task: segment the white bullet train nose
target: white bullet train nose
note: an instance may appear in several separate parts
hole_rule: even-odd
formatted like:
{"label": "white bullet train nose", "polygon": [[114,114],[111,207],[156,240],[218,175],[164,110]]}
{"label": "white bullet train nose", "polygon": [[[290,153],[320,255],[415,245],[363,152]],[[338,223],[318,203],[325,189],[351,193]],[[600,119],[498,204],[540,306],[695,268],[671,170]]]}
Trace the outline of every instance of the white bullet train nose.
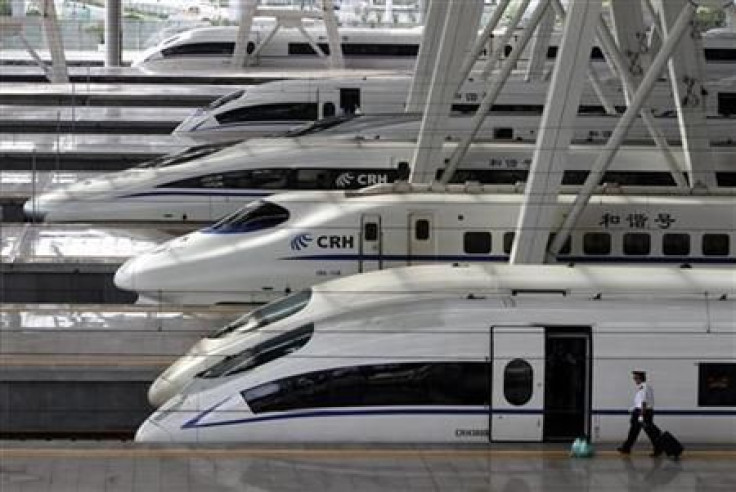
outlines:
{"label": "white bullet train nose", "polygon": [[148,397],[149,402],[156,408],[160,407],[171,398],[176,395],[179,389],[181,389],[181,385],[172,384],[170,381],[163,377],[158,377],[149,388]]}
{"label": "white bullet train nose", "polygon": [[157,414],[154,414],[145,421],[138,429],[134,437],[135,442],[150,443],[166,443],[175,442],[170,432],[154,421]]}
{"label": "white bullet train nose", "polygon": [[23,211],[26,218],[30,220],[39,222],[43,221],[47,213],[46,209],[42,207],[42,202],[37,198],[33,198],[26,201],[23,206]]}
{"label": "white bullet train nose", "polygon": [[119,267],[115,273],[113,280],[115,286],[122,290],[135,291],[136,284],[135,280],[138,267],[134,257],[128,260]]}

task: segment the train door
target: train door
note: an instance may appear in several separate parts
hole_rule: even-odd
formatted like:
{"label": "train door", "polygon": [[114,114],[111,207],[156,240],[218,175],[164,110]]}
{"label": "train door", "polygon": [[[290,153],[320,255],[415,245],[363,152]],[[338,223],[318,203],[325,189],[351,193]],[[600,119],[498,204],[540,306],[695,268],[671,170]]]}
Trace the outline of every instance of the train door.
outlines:
{"label": "train door", "polygon": [[543,410],[545,390],[545,331],[543,327],[521,326],[494,326],[491,333],[492,375],[490,422],[490,441],[522,441],[537,442],[543,440]]}
{"label": "train door", "polygon": [[359,271],[361,273],[375,270],[379,270],[383,268],[383,250],[381,220],[381,216],[376,214],[366,214],[361,217],[361,229],[359,251]]}
{"label": "train door", "polygon": [[434,229],[434,217],[432,213],[426,212],[416,212],[409,214],[409,227],[408,250],[407,265],[413,265],[423,263],[432,262],[435,258],[437,254],[437,247],[436,232]]}
{"label": "train door", "polygon": [[590,327],[557,328],[547,328],[545,347],[545,387],[544,410],[544,441],[569,441],[584,435],[590,435],[590,426],[591,390],[590,386],[592,366]]}
{"label": "train door", "polygon": [[340,109],[346,114],[354,114],[361,106],[361,88],[340,88]]}

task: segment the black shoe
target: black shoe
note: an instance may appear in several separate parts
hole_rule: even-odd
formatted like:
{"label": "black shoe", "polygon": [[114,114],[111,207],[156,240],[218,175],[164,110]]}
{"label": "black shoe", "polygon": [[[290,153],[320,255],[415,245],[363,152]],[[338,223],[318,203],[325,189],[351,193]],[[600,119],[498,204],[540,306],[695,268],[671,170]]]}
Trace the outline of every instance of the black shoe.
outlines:
{"label": "black shoe", "polygon": [[620,454],[627,455],[628,455],[632,452],[630,450],[623,447],[618,447],[617,450]]}

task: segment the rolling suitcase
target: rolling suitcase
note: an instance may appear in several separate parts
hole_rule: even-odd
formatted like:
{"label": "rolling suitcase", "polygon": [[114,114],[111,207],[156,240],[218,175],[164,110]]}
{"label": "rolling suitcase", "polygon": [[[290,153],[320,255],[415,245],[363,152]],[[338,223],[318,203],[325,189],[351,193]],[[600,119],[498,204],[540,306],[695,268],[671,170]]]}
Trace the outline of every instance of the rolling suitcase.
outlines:
{"label": "rolling suitcase", "polygon": [[682,453],[684,449],[682,445],[670,432],[664,431],[657,440],[656,448],[664,452],[666,455],[675,459],[678,459]]}

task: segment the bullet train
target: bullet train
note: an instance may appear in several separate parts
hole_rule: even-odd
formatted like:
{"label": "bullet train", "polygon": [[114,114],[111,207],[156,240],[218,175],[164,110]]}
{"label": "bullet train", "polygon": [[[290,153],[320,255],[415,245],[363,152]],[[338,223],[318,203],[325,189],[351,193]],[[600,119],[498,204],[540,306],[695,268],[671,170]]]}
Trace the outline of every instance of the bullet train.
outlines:
{"label": "bullet train", "polygon": [[[736,325],[734,296],[736,285],[732,272],[650,268],[611,270],[578,267],[577,279],[593,278],[586,295],[566,295],[568,267],[527,267],[518,273],[504,271],[508,288],[519,278],[539,278],[544,289],[489,292],[497,283],[492,270],[486,274],[487,287],[477,281],[480,267],[435,266],[406,268],[352,277],[322,286],[333,297],[319,309],[296,311],[281,329],[254,328],[245,347],[212,365],[151,415],[136,432],[137,442],[214,442],[467,443],[568,441],[585,434],[596,442],[620,441],[627,434],[632,389],[631,370],[645,370],[655,390],[656,421],[661,427],[673,430],[685,442],[733,444],[736,440]],[[353,303],[365,282],[392,290],[397,283],[411,284],[414,274],[439,280],[467,274],[470,280],[465,290],[438,297],[399,298],[376,304]],[[611,293],[605,286],[608,272],[618,278]],[[519,283],[533,287],[533,279]]]}
{"label": "bullet train", "polygon": [[[405,76],[381,77],[312,79],[273,82],[238,90],[215,101],[207,107],[197,109],[174,130],[173,134],[183,139],[210,142],[263,136],[286,130],[293,129],[295,125],[338,115],[352,114],[359,109],[363,114],[376,115],[403,112],[410,85],[410,78]],[[499,128],[517,127],[520,123],[498,125],[508,117],[525,118],[527,126],[537,125],[529,136],[523,140],[535,141],[548,87],[548,82],[528,82],[513,78],[503,88],[489,116]],[[575,139],[583,139],[611,132],[618,119],[609,117],[599,118],[607,113],[596,95],[588,85],[581,96],[579,114],[588,118],[577,123]],[[713,119],[728,117],[736,113],[736,77],[707,83],[708,91],[703,104],[707,113]],[[471,80],[466,82],[455,97],[452,108],[459,113],[475,112],[486,91],[485,83]],[[657,85],[648,102],[648,107],[654,115],[673,116],[676,112],[670,85],[664,82]],[[618,79],[609,79],[602,84],[606,96],[618,109],[627,105]],[[736,140],[736,132],[732,120],[719,123],[711,120],[709,126],[724,125],[717,136],[710,133],[712,140]],[[679,133],[676,118],[672,117],[659,120],[667,137],[678,141]],[[650,141],[649,135],[640,123],[629,139],[643,138]],[[517,138],[524,136],[524,132],[518,132]],[[595,120],[588,119],[594,115],[600,116]]]}
{"label": "bullet train", "polygon": [[[171,36],[145,51],[131,65],[145,71],[196,70],[230,67],[238,29],[235,25],[214,27],[197,28]],[[413,69],[423,34],[422,26],[411,28],[365,28],[341,27],[339,31],[346,68],[375,69]],[[270,28],[263,25],[254,25],[247,48],[251,54],[259,50],[251,61],[253,65],[268,67],[298,68],[325,68],[326,60],[320,57],[302,34],[295,30],[279,30],[267,44],[262,45]],[[733,74],[733,64],[736,60],[736,49],[730,37],[716,34],[702,38],[709,74],[717,76],[729,76]],[[330,53],[324,26],[316,25],[306,29],[325,55]],[[555,59],[559,50],[559,34],[552,37],[547,56],[548,60]],[[504,49],[504,55],[508,56],[521,37],[518,33]],[[595,61],[603,61],[603,56],[599,48],[593,47],[590,58]],[[487,55],[483,52],[480,59],[484,60]],[[522,61],[528,58],[526,54],[522,54]]]}
{"label": "bullet train", "polygon": [[593,296],[604,291],[609,295],[631,294],[635,291],[646,296],[654,289],[659,293],[697,294],[707,286],[711,288],[719,281],[718,289],[727,291],[734,277],[721,274],[710,276],[710,271],[688,270],[684,272],[657,268],[648,268],[646,277],[639,277],[632,283],[631,269],[590,266],[562,269],[552,266],[529,266],[489,265],[485,264],[448,269],[443,266],[425,266],[407,270],[400,268],[365,274],[358,278],[350,276],[323,283],[281,298],[252,311],[201,340],[163,372],[150,387],[148,395],[150,403],[158,407],[179,392],[197,375],[269,337],[303,325],[307,317],[313,323],[360,310],[421,299],[464,298],[468,296],[509,295],[520,292],[562,292],[568,296]]}
{"label": "bullet train", "polygon": [[[126,261],[115,274],[114,281],[119,288],[139,293],[140,302],[195,304],[265,302],[331,278],[387,268],[426,263],[468,262],[473,263],[504,262],[508,260],[524,195],[491,193],[480,185],[413,185],[398,183],[360,191],[295,192],[279,194],[252,203],[207,228],[176,238]],[[736,259],[736,219],[733,196],[650,196],[622,195],[595,195],[581,216],[570,242],[560,252],[556,260],[566,263],[613,263],[732,264]],[[558,212],[552,230],[557,230],[576,195],[561,195],[556,205]]]}
{"label": "bullet train", "polygon": [[[210,223],[237,210],[250,201],[287,190],[355,189],[393,181],[398,176],[404,176],[417,143],[370,137],[391,133],[390,127],[381,130],[353,128],[356,133],[347,132],[324,138],[318,136],[253,140],[232,145],[214,144],[192,148],[179,154],[154,160],[132,169],[90,178],[35,196],[24,204],[26,217],[49,222],[159,222]],[[505,143],[473,143],[459,171],[452,178],[454,182],[476,181],[513,192],[520,182],[526,181],[534,150],[533,144]],[[629,146],[620,150],[610,170],[602,181],[623,188],[657,187],[664,191],[673,191],[675,185],[662,154],[653,147]],[[566,173],[563,182],[567,190],[577,189],[599,151],[595,145],[571,146]],[[736,182],[732,147],[724,146],[712,150],[711,154],[719,185],[725,189],[734,189]],[[413,129],[401,125],[411,120],[397,118],[396,134],[408,135]],[[441,176],[442,168],[437,168],[420,177],[420,181],[429,182]],[[449,158],[457,143],[447,142],[442,154]],[[684,169],[684,155],[674,151],[680,169]],[[459,123],[455,130],[463,132]]]}

